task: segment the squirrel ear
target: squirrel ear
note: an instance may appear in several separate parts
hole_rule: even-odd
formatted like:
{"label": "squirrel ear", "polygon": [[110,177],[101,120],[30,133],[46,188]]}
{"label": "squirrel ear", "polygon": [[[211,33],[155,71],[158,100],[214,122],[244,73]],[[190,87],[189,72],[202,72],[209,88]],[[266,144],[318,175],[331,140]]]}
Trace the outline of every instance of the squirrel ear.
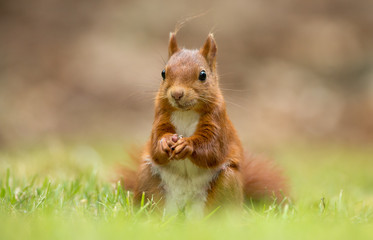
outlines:
{"label": "squirrel ear", "polygon": [[208,36],[206,41],[204,45],[200,50],[200,53],[204,56],[211,68],[213,68],[215,67],[216,59],[217,47],[216,42],[212,33],[211,32]]}
{"label": "squirrel ear", "polygon": [[171,31],[169,38],[169,44],[168,48],[169,56],[170,57],[179,50],[176,40],[176,33],[172,32]]}

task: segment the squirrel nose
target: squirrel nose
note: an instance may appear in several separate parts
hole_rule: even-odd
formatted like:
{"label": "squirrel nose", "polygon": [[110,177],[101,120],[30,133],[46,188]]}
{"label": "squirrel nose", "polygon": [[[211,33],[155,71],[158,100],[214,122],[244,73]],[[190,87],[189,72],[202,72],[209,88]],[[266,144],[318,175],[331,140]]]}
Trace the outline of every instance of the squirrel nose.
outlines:
{"label": "squirrel nose", "polygon": [[183,96],[184,95],[184,91],[180,89],[176,90],[175,90],[171,92],[171,96],[176,100],[180,100]]}

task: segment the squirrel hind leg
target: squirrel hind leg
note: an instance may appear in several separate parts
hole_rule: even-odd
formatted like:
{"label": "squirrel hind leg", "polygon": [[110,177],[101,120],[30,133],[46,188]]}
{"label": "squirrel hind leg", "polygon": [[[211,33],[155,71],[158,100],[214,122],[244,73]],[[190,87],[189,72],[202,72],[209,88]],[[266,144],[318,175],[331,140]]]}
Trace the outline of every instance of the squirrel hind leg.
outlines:
{"label": "squirrel hind leg", "polygon": [[279,203],[287,196],[288,192],[288,188],[287,180],[282,173],[282,171],[274,165],[273,161],[264,158],[249,156],[241,163],[241,173],[245,200],[261,201],[272,200],[275,198],[276,202]]}

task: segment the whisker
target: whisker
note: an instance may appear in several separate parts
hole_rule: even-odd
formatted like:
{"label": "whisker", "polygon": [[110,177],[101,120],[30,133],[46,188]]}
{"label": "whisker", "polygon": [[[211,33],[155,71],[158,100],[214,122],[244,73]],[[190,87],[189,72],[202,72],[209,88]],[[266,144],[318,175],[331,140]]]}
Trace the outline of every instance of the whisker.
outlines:
{"label": "whisker", "polygon": [[206,103],[214,103],[214,101],[204,97],[199,97],[200,100]]}
{"label": "whisker", "polygon": [[249,110],[241,105],[235,103],[227,100],[225,98],[225,102],[233,105],[234,106],[235,106],[243,110],[247,111]]}
{"label": "whisker", "polygon": [[[232,104],[232,105],[237,107],[246,111],[248,111],[248,109],[243,106],[228,100],[224,98],[224,101],[227,103]],[[204,97],[200,97],[200,99],[206,103],[213,103],[216,101],[212,100],[210,99],[212,98]]]}
{"label": "whisker", "polygon": [[163,65],[166,65],[167,61],[164,59],[162,55],[160,56],[163,62]]}
{"label": "whisker", "polygon": [[246,89],[240,90],[241,89],[236,89],[222,88],[220,87],[221,90],[226,91],[241,92],[248,92],[249,90],[250,89]]}
{"label": "whisker", "polygon": [[156,57],[161,66],[162,67],[167,64],[166,63],[166,62],[164,58],[163,57],[163,53],[165,52],[153,49],[152,51],[154,55],[154,57],[153,55],[154,59],[156,54]]}

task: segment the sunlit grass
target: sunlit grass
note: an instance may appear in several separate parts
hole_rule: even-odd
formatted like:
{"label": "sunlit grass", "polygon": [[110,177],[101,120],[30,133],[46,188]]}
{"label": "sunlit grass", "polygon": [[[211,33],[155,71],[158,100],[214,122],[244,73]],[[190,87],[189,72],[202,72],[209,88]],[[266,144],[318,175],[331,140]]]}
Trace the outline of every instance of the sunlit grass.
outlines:
{"label": "sunlit grass", "polygon": [[290,203],[246,205],[241,215],[223,216],[216,214],[209,215],[205,220],[185,221],[179,217],[161,215],[156,203],[143,201],[141,208],[134,207],[131,193],[124,190],[115,180],[115,170],[117,162],[126,162],[128,158],[123,147],[118,144],[73,144],[67,145],[60,142],[52,142],[39,147],[1,151],[0,159],[0,239],[166,239],[233,239],[237,238],[284,239],[364,239],[373,238],[373,151],[367,147],[312,146],[294,147],[279,147],[270,153],[283,168],[292,185],[292,198]]}

